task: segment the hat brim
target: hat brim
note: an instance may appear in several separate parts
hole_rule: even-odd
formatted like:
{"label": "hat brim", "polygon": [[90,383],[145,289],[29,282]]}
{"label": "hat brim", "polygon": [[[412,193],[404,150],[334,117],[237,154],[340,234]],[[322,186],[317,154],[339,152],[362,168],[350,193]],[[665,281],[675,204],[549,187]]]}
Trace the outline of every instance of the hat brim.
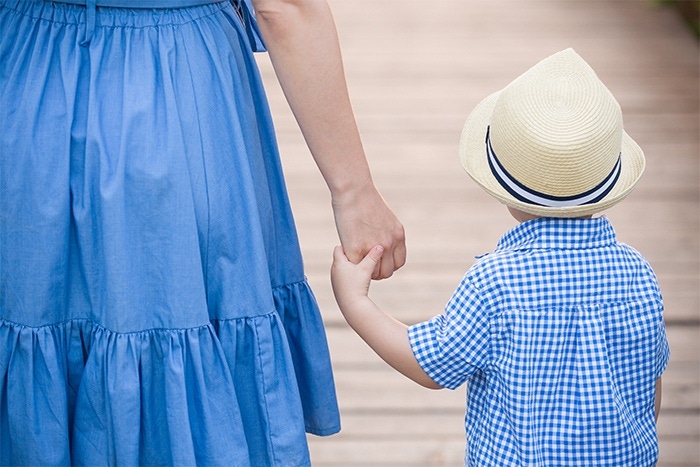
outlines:
{"label": "hat brim", "polygon": [[597,202],[578,206],[562,207],[551,207],[535,205],[518,200],[502,187],[492,173],[488,163],[485,145],[485,140],[487,128],[490,123],[492,113],[500,91],[487,97],[477,105],[469,116],[464,126],[461,136],[459,151],[462,166],[470,176],[474,180],[485,190],[504,204],[530,214],[545,217],[580,217],[597,213],[609,208],[620,201],[630,193],[640,178],[645,168],[645,160],[643,152],[637,144],[627,133],[623,131],[621,154],[621,171],[620,176],[614,187],[604,198]]}

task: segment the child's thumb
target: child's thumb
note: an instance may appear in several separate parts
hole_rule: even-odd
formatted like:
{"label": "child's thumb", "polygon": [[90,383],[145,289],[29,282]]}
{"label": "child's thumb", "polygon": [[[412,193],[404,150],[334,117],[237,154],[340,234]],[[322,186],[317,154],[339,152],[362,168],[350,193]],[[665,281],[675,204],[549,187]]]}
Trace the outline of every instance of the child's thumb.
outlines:
{"label": "child's thumb", "polygon": [[334,261],[339,261],[343,259],[347,260],[343,249],[341,245],[337,245],[334,249],[333,253],[333,257]]}

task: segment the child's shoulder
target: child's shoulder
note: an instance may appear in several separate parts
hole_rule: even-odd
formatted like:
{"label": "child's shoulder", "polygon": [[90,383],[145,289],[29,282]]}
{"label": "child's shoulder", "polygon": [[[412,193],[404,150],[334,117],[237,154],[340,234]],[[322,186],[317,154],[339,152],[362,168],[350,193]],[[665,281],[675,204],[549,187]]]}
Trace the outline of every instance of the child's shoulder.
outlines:
{"label": "child's shoulder", "polygon": [[528,252],[516,250],[497,250],[476,256],[476,260],[463,276],[462,283],[467,282],[477,289],[481,289],[492,286],[499,281],[499,278],[503,277],[512,272],[523,267],[524,262],[528,256]]}

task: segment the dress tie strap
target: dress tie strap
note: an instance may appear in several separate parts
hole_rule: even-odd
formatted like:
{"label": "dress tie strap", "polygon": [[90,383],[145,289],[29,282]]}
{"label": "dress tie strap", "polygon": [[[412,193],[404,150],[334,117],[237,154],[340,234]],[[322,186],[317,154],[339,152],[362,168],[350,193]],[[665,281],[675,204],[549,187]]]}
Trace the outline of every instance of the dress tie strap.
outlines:
{"label": "dress tie strap", "polygon": [[238,12],[247,34],[251,47],[254,52],[262,52],[266,51],[256,20],[251,0],[230,0]]}
{"label": "dress tie strap", "polygon": [[86,47],[89,45],[92,38],[94,34],[95,29],[96,17],[96,0],[86,0],[86,22],[84,35],[83,39],[80,43],[81,46]]}

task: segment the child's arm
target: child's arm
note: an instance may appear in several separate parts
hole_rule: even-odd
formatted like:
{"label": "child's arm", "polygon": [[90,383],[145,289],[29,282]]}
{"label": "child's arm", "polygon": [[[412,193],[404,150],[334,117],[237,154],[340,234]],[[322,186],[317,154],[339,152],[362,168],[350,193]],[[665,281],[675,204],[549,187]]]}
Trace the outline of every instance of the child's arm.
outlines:
{"label": "child's arm", "polygon": [[385,313],[367,296],[372,273],[383,254],[383,248],[375,245],[359,264],[353,264],[346,257],[341,246],[337,246],[334,251],[331,279],[336,300],[347,322],[368,345],[387,363],[402,374],[425,387],[433,389],[442,389],[421,368],[412,351],[408,339],[407,326]]}

